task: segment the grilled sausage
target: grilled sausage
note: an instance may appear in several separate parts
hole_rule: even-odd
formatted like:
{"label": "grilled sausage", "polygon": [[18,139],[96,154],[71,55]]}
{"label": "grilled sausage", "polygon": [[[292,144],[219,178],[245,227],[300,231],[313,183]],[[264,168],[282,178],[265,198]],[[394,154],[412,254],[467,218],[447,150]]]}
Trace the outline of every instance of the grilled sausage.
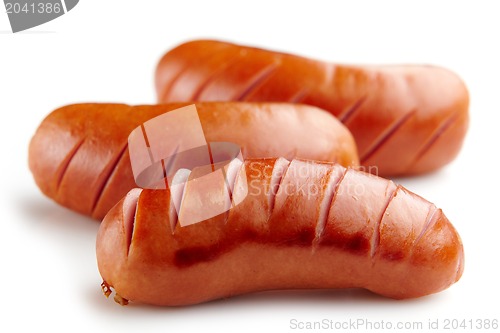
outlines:
{"label": "grilled sausage", "polygon": [[[187,103],[153,106],[130,106],[122,104],[79,104],[66,106],[52,112],[40,125],[29,146],[29,166],[36,182],[42,192],[63,206],[93,217],[99,220],[130,190],[136,186],[132,172],[127,139],[132,130],[150,119],[186,105]],[[196,106],[206,141],[230,141],[240,146],[244,157],[296,157],[337,162],[346,166],[359,164],[355,144],[347,129],[327,112],[308,106],[274,103],[198,103]],[[172,147],[179,143],[171,142]]]}
{"label": "grilled sausage", "polygon": [[356,66],[327,63],[292,55],[215,41],[202,40],[185,43],[166,53],[158,64],[156,72],[156,85],[159,102],[206,101],[298,102],[316,106],[329,111],[348,127],[356,140],[362,165],[373,170],[375,165],[380,176],[410,175],[433,171],[452,161],[460,150],[468,125],[468,92],[463,82],[457,75],[443,68],[430,66]]}
{"label": "grilled sausage", "polygon": [[[335,164],[299,160],[271,159],[246,160],[238,170],[230,193],[234,206],[226,212],[194,224],[182,225],[180,219],[195,215],[207,206],[199,205],[200,190],[188,181],[182,193],[175,195],[182,199],[180,209],[173,215],[170,190],[132,190],[104,218],[97,237],[97,259],[100,273],[104,280],[103,289],[108,296],[114,288],[122,305],[128,300],[167,306],[188,305],[240,294],[273,289],[334,288],[362,287],[381,295],[399,299],[417,297],[441,291],[459,280],[463,270],[463,247],[459,236],[440,208],[388,180]],[[212,191],[210,202],[224,202],[227,197],[214,184],[215,192],[205,186],[204,191]]]}

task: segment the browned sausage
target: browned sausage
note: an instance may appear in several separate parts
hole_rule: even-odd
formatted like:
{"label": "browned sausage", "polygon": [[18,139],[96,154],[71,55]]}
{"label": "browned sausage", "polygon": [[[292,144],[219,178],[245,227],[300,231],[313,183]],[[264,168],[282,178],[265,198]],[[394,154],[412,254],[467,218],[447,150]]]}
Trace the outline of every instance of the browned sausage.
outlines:
{"label": "browned sausage", "polygon": [[316,106],[331,112],[350,129],[358,146],[361,164],[367,167],[376,165],[381,176],[409,175],[433,171],[452,161],[460,150],[468,125],[468,92],[460,77],[445,69],[432,66],[353,66],[321,62],[297,56],[215,41],[202,40],[185,43],[166,53],[159,63],[156,72],[156,85],[159,102],[196,101],[265,101],[298,102]]}
{"label": "browned sausage", "polygon": [[[79,104],[66,106],[51,113],[41,124],[31,141],[29,149],[29,165],[37,184],[44,194],[64,206],[100,220],[130,189],[136,187],[132,173],[127,141],[130,132],[147,120],[188,104],[181,103],[155,106],[130,106],[122,104]],[[355,143],[349,131],[331,115],[317,108],[306,106],[278,103],[196,103],[202,128],[207,141],[228,141],[240,145],[244,157],[296,157],[337,162],[344,165],[357,165],[358,161]],[[172,142],[173,147],[178,143]]]}
{"label": "browned sausage", "polygon": [[[97,259],[106,295],[114,288],[120,299],[170,306],[193,304],[244,293],[273,289],[362,287],[382,295],[398,299],[416,297],[438,292],[459,280],[463,270],[463,247],[459,236],[441,210],[431,203],[388,180],[334,164],[297,160],[290,162],[284,159],[258,159],[245,161],[244,168],[239,168],[232,187],[232,200],[241,202],[225,213],[192,225],[180,226],[181,218],[197,213],[195,208],[201,192],[188,182],[183,193],[177,194],[183,201],[178,214],[172,214],[170,190],[133,190],[108,213],[100,227],[97,240]],[[222,192],[216,190],[210,201],[223,201]],[[206,207],[198,205],[198,211]]]}

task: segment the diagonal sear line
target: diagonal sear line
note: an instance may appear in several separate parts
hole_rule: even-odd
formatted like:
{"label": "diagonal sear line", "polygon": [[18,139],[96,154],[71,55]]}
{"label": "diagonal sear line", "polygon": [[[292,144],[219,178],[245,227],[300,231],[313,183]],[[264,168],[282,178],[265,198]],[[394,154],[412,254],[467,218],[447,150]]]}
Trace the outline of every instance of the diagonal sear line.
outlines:
{"label": "diagonal sear line", "polygon": [[104,170],[109,169],[105,177],[103,177],[101,184],[99,184],[97,192],[92,205],[91,213],[92,215],[97,207],[100,200],[112,176],[116,170],[119,163],[122,159],[126,152],[128,147],[128,140],[123,146],[120,151],[116,158],[110,161],[110,163],[106,166]]}
{"label": "diagonal sear line", "polygon": [[[233,184],[229,184],[227,173],[224,168],[222,166],[221,170],[226,188],[228,191],[231,208],[231,209],[235,207],[235,205],[233,201],[233,193],[237,179],[242,167],[244,167],[244,163],[241,164],[243,165],[241,165],[236,173]],[[229,172],[230,163],[228,165],[228,170]],[[229,211],[226,212],[229,213]]]}
{"label": "diagonal sear line", "polygon": [[306,88],[303,88],[299,90],[288,100],[288,103],[299,103],[303,101],[307,96],[309,92],[310,91]]}
{"label": "diagonal sear line", "polygon": [[215,168],[214,163],[212,150],[211,145],[212,144],[208,143],[206,144],[209,156],[211,168],[213,173],[215,170]]}
{"label": "diagonal sear line", "polygon": [[128,261],[130,253],[130,250],[132,246],[132,242],[134,238],[135,234],[135,230],[136,224],[138,211],[139,207],[138,206],[139,198],[138,196],[136,204],[134,205],[134,209],[132,217],[132,222],[128,222],[131,224],[132,231],[131,229],[130,236],[127,240],[128,244],[127,245],[127,256],[126,260]]}
{"label": "diagonal sear line", "polygon": [[151,164],[154,164],[154,160],[150,144],[147,134],[145,129],[144,124],[141,124],[141,128],[146,145],[148,149],[148,152],[150,159]]}
{"label": "diagonal sear line", "polygon": [[227,69],[238,61],[242,56],[240,53],[235,54],[237,55],[232,56],[232,58],[221,66],[216,70],[209,74],[207,78],[197,89],[192,96],[191,100],[193,101],[197,101],[203,93],[206,88],[208,87],[210,83],[214,81],[222,75],[226,69]]}
{"label": "diagonal sear line", "polygon": [[360,159],[360,163],[362,164],[376,153],[380,149],[381,149],[386,142],[393,136],[395,135],[400,128],[416,114],[416,110],[414,110],[406,114],[398,120],[392,123],[387,130],[374,141],[375,142],[372,146]]}
{"label": "diagonal sear line", "polygon": [[[396,196],[398,191],[402,188],[400,185],[397,185],[392,192],[387,201],[384,208],[383,208],[379,218],[376,223],[374,230],[373,236],[372,236],[370,256],[372,261],[372,265],[376,264],[375,263],[375,256],[377,252],[380,245],[381,231],[381,227],[382,221],[390,204]],[[388,183],[388,187],[394,182],[390,181]]]}
{"label": "diagonal sear line", "polygon": [[[161,99],[159,100],[165,101],[165,100],[172,90],[176,85],[178,80],[181,79],[188,70],[192,68],[193,63],[189,61],[182,65],[182,69],[176,74],[174,76],[170,81],[165,84],[164,88],[161,94]],[[214,56],[219,55],[220,52],[224,52],[228,50],[219,50],[219,48],[216,52],[212,52],[193,60],[201,63],[205,62]],[[177,58],[178,56],[173,57]]]}
{"label": "diagonal sear line", "polygon": [[246,88],[242,91],[238,97],[234,98],[234,100],[239,101],[244,101],[247,96],[251,95],[251,93],[262,85],[266,81],[276,72],[279,67],[278,63],[272,63],[267,66],[256,75],[251,81]]}
{"label": "diagonal sear line", "polygon": [[271,177],[270,184],[270,185],[274,185],[275,188],[270,187],[269,214],[268,220],[270,219],[273,213],[275,206],[276,201],[276,197],[280,190],[281,185],[285,177],[292,162],[293,161],[286,161],[288,162],[286,166],[284,166],[282,171],[276,184],[274,184],[273,180],[275,176],[274,168],[276,168],[276,161],[273,170]]}
{"label": "diagonal sear line", "polygon": [[178,154],[180,148],[180,144],[178,144],[175,149],[174,152],[168,160],[167,164],[164,163],[165,159],[162,159],[161,161],[163,169],[163,171],[165,179],[167,179],[168,175],[170,174],[172,170],[171,170],[175,162],[177,154]]}
{"label": "diagonal sear line", "polygon": [[439,218],[439,210],[433,203],[429,209],[429,212],[425,223],[421,231],[417,237],[415,239],[412,245],[412,249],[410,255],[410,257],[413,252],[413,250],[415,246],[420,240],[424,235],[427,230],[437,222],[437,218]]}
{"label": "diagonal sear line", "polygon": [[68,154],[66,158],[61,164],[60,168],[63,170],[59,171],[59,175],[57,181],[56,192],[59,192],[62,181],[68,169],[71,162],[79,150],[82,146],[86,138],[82,138],[71,150]]}
{"label": "diagonal sear line", "polygon": [[355,102],[351,107],[347,108],[347,110],[342,113],[337,117],[342,123],[346,123],[349,119],[351,119],[356,112],[357,111],[361,110],[361,107],[367,99],[367,95],[364,95]]}
{"label": "diagonal sear line", "polygon": [[437,142],[441,135],[457,121],[459,117],[459,113],[454,113],[454,114],[441,123],[432,135],[416,155],[416,156],[411,165],[412,165],[425,155],[436,142]]}
{"label": "diagonal sear line", "polygon": [[165,188],[166,189],[170,188],[169,187],[168,182],[166,169],[164,161],[164,159],[163,159],[160,161],[161,163],[163,175],[163,180]]}
{"label": "diagonal sear line", "polygon": [[349,169],[345,168],[342,172],[342,176],[338,177],[334,184],[331,179],[335,177],[334,171],[336,169],[332,168],[329,175],[327,186],[325,191],[323,200],[326,200],[327,204],[324,204],[324,208],[320,205],[321,209],[316,226],[315,234],[315,238],[313,240],[312,245],[317,246],[320,242],[328,221],[330,210],[336,199],[341,185]]}

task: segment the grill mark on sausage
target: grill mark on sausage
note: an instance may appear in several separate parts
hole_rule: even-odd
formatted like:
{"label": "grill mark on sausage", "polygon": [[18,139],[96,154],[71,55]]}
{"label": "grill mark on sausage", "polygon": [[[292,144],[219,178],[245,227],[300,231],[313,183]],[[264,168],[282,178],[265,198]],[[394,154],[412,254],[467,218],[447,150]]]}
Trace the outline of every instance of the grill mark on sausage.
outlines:
{"label": "grill mark on sausage", "polygon": [[[174,234],[179,220],[179,214],[172,199],[170,197],[169,208],[169,216],[168,214],[169,220],[169,224],[171,229],[171,233]],[[181,191],[181,201],[182,203],[182,198],[184,194],[185,186],[186,185],[184,185]],[[179,211],[180,209],[180,204],[179,206]]]}
{"label": "grill mark on sausage", "polygon": [[431,136],[424,145],[417,153],[413,162],[408,166],[411,167],[422,158],[425,156],[425,155],[444,133],[447,130],[458,120],[459,116],[459,112],[455,112],[455,113],[442,122]]}
{"label": "grill mark on sausage", "polygon": [[77,142],[67,155],[66,157],[61,164],[59,168],[60,169],[57,181],[56,189],[56,193],[58,193],[59,192],[62,181],[68,169],[71,162],[83,144],[86,138],[82,138],[79,142]]}
{"label": "grill mark on sausage", "polygon": [[336,168],[332,166],[329,172],[327,187],[326,187],[323,199],[320,205],[320,210],[316,226],[315,233],[315,237],[312,243],[314,247],[319,244],[328,220],[330,210],[335,201],[339,191],[339,189],[349,169],[344,168],[341,175],[339,177],[335,174]]}
{"label": "grill mark on sausage", "polygon": [[220,169],[222,173],[225,186],[228,192],[229,202],[230,209],[223,212],[224,216],[224,223],[227,223],[229,218],[230,210],[234,208],[235,204],[233,199],[235,186],[242,169],[245,167],[243,162],[239,165],[238,169],[234,173],[234,179],[229,180],[230,172],[233,172],[230,168],[234,168],[231,163],[235,163],[233,159],[228,166],[228,170],[226,172],[224,168]]}
{"label": "grill mark on sausage", "polygon": [[[372,261],[372,265],[375,264],[375,256],[380,245],[380,241],[381,229],[380,231],[382,221],[391,202],[396,197],[398,192],[402,187],[401,185],[397,185],[392,192],[383,209],[378,220],[377,219],[372,238],[372,244],[371,248],[370,255]],[[388,188],[392,184],[392,180],[388,182]]]}
{"label": "grill mark on sausage", "polygon": [[348,108],[337,117],[341,122],[345,124],[348,120],[352,118],[357,111],[361,110],[361,107],[364,103],[366,101],[367,97],[368,96],[364,95],[356,101],[353,105]]}
{"label": "grill mark on sausage", "polygon": [[224,71],[239,60],[240,60],[242,56],[241,53],[236,54],[238,55],[231,57],[233,58],[223,64],[214,71],[208,75],[206,80],[197,88],[191,98],[191,100],[196,101],[197,101],[208,85],[216,79],[219,78]]}
{"label": "grill mark on sausage", "polygon": [[271,63],[271,64],[267,66],[251,79],[250,82],[244,90],[240,94],[238,97],[234,98],[234,100],[239,101],[244,101],[247,96],[248,96],[255,90],[259,87],[264,84],[264,82],[271,78],[272,75],[276,72],[279,67],[279,65],[275,63]]}
{"label": "grill mark on sausage", "polygon": [[128,240],[127,249],[128,247],[127,254],[127,259],[129,254],[131,246],[134,233],[135,229],[135,225],[138,209],[138,201],[135,206],[131,224],[131,229],[130,236]]}
{"label": "grill mark on sausage", "polygon": [[288,103],[301,103],[307,96],[309,92],[309,89],[305,88],[303,88],[299,90],[288,100]]}
{"label": "grill mark on sausage", "polygon": [[436,223],[440,216],[439,212],[441,211],[433,204],[432,204],[429,210],[429,211],[426,222],[425,221],[424,226],[419,234],[415,239],[411,250],[410,257],[411,257],[414,248],[424,235],[426,231],[430,228]]}
{"label": "grill mark on sausage", "polygon": [[[179,217],[174,203],[172,197],[173,197],[172,193],[172,189],[169,184],[168,178],[172,172],[172,168],[175,163],[180,147],[179,142],[174,150],[173,154],[166,158],[161,160],[161,167],[162,165],[164,188],[166,189],[170,189],[171,193],[169,205],[169,221],[172,233],[173,234],[178,223]],[[187,180],[182,188],[178,207],[180,212],[183,195],[187,182]],[[149,145],[147,149],[150,149]],[[180,170],[176,170],[176,174],[177,172]],[[171,176],[175,176],[175,172],[174,174]]]}
{"label": "grill mark on sausage", "polygon": [[[284,159],[279,159],[275,161],[271,177],[269,192],[269,218],[271,217],[274,210],[276,200],[276,196],[279,190],[283,180],[286,174],[291,163],[292,162]],[[285,160],[287,164],[279,167],[279,171],[277,168],[277,163],[281,161],[281,160]]]}
{"label": "grill mark on sausage", "polygon": [[[176,84],[179,79],[184,76],[185,73],[191,68],[192,64],[193,63],[188,61],[183,64],[183,68],[170,80],[169,79],[168,83],[163,90],[162,94],[161,95],[160,101],[165,102],[168,96],[172,89]],[[222,50],[214,50],[214,51],[204,55],[204,56],[194,60],[196,61],[196,60],[201,63],[205,61],[218,54]],[[179,58],[178,56],[175,58]]]}
{"label": "grill mark on sausage", "polygon": [[122,159],[126,152],[128,147],[128,140],[123,146],[120,151],[118,155],[112,160],[108,164],[103,171],[106,173],[101,182],[98,186],[95,198],[94,198],[91,210],[92,217],[94,213],[109,182],[112,176],[116,170],[119,163]]}
{"label": "grill mark on sausage", "polygon": [[[316,225],[316,237],[310,240],[309,233],[297,229],[292,238],[270,240],[266,235],[259,235],[250,229],[238,229],[235,234],[228,234],[221,238],[218,243],[206,246],[195,246],[178,249],[174,254],[174,262],[177,267],[188,267],[203,262],[207,262],[215,259],[234,248],[239,242],[246,241],[260,241],[264,242],[277,241],[279,245],[288,246],[311,246],[311,251],[315,251],[316,245],[322,241],[321,237],[324,237],[324,233],[320,232],[322,221],[328,222],[328,216],[324,218],[318,217],[318,222]],[[393,181],[388,181],[384,194],[387,201],[381,210],[380,216],[377,220],[370,242],[366,244],[372,248],[369,248],[369,252],[365,251],[363,253],[369,254],[373,265],[375,265],[375,257],[379,250],[381,235],[381,225],[384,217],[391,203],[398,194],[399,191],[407,191],[400,185],[394,186]],[[337,169],[337,175],[335,175],[336,168],[332,165],[328,175],[327,188],[323,197],[322,203],[329,202],[320,207],[320,215],[327,215],[331,206],[334,205],[336,199],[344,187],[342,187],[347,173],[350,169]],[[291,162],[287,161],[285,166],[282,161],[278,165],[275,161],[275,166],[278,170],[273,169],[273,173],[271,183],[271,194],[276,193],[280,190],[282,181],[286,175]],[[440,218],[439,210],[433,204],[429,209],[426,226],[414,242],[414,246],[431,226]],[[351,246],[342,248],[343,251],[352,251],[352,248],[363,247],[361,236],[351,240]],[[457,267],[457,273],[461,267],[459,263]],[[275,198],[270,197],[269,201],[273,201]],[[277,190],[272,191],[273,187]],[[259,240],[255,239],[260,236]],[[337,177],[337,181],[333,180]]]}
{"label": "grill mark on sausage", "polygon": [[233,195],[237,180],[241,172],[242,168],[244,168],[244,164],[242,161],[241,163],[237,168],[235,172],[234,177],[230,182],[228,178],[233,175],[228,174],[230,171],[233,172],[230,168],[234,168],[231,163],[229,166],[227,172],[223,171],[226,169],[222,168],[221,168],[229,195],[229,197],[231,208],[234,208],[235,204],[234,206]]}
{"label": "grill mark on sausage", "polygon": [[383,147],[383,146],[391,137],[395,135],[400,128],[416,114],[416,110],[414,110],[406,114],[402,117],[396,121],[375,140],[374,139],[374,143],[360,159],[360,163],[363,164],[379,150]]}
{"label": "grill mark on sausage", "polygon": [[[167,177],[169,177],[173,170],[172,169],[177,159],[180,148],[180,144],[179,142],[171,155],[165,159],[162,159],[161,161],[163,174],[165,182],[167,182]],[[167,158],[167,162],[166,164],[164,163]],[[211,159],[211,155],[210,153],[210,157]],[[149,145],[148,148],[150,148]]]}
{"label": "grill mark on sausage", "polygon": [[[132,200],[136,201],[135,202],[133,206],[133,211],[131,212],[123,212],[124,225],[125,223],[126,225],[126,229],[124,230],[126,235],[127,247],[127,260],[128,258],[133,238],[134,237],[135,225],[138,209],[138,204],[139,198],[138,196]],[[126,222],[125,220],[126,218],[130,219]]]}
{"label": "grill mark on sausage", "polygon": [[166,99],[175,83],[177,82],[184,73],[190,66],[189,64],[186,64],[181,71],[178,72],[168,83],[164,88],[162,93],[161,96],[160,101],[164,101]]}
{"label": "grill mark on sausage", "polygon": [[[179,213],[181,210],[184,194],[190,175],[190,171],[185,180],[183,178],[183,184],[179,191],[181,193],[176,193],[177,191],[176,189],[174,193],[174,186],[179,184],[174,184],[176,178],[174,174],[172,181],[172,186],[169,187],[167,178],[165,178],[165,185],[170,191],[170,200],[167,204],[169,205],[169,213],[168,211],[169,224],[173,235],[175,233],[176,227],[179,222]],[[178,207],[176,208],[174,201],[178,198]]]}
{"label": "grill mark on sausage", "polygon": [[144,124],[141,124],[141,130],[143,134],[144,140],[145,138],[145,143],[148,150],[148,154],[150,158],[150,161],[153,165],[154,161],[153,154],[152,155],[151,147],[149,141],[149,140]]}

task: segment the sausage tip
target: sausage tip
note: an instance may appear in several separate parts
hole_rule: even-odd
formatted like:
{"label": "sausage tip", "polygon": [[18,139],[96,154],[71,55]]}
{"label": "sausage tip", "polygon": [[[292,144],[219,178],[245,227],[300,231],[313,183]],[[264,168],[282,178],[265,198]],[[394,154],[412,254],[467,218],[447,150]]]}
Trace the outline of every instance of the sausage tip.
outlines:
{"label": "sausage tip", "polygon": [[123,306],[124,306],[128,305],[129,301],[126,299],[122,297],[118,294],[116,293],[114,297],[114,301],[119,304]]}
{"label": "sausage tip", "polygon": [[106,298],[108,298],[112,292],[111,289],[110,285],[105,281],[104,280],[101,284],[101,288],[103,293]]}

